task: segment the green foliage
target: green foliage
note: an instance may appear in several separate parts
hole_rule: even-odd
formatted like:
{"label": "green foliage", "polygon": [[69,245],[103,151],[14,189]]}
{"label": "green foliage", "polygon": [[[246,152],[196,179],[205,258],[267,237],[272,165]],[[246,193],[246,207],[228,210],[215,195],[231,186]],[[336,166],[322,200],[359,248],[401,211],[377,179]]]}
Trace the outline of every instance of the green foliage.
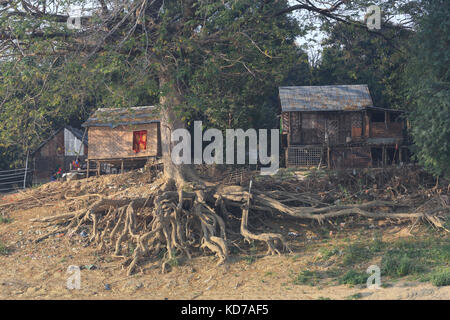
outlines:
{"label": "green foliage", "polygon": [[246,262],[248,265],[252,264],[256,261],[256,257],[254,256],[248,255],[250,256],[246,256],[242,258],[246,261]]}
{"label": "green foliage", "polygon": [[[161,97],[175,95],[174,88],[183,94],[181,103],[170,107],[176,109],[178,117],[189,125],[195,120],[202,120],[206,127],[224,128],[277,128],[278,86],[306,83],[304,74],[309,74],[307,55],[293,43],[303,32],[293,17],[282,15],[268,19],[273,13],[288,7],[287,1],[264,2],[243,0],[230,2],[193,1],[192,11],[188,15],[183,1],[165,1],[163,10],[155,17],[150,6],[157,6],[159,2],[150,3],[144,21],[149,25],[156,22],[157,28],[150,33],[137,28],[133,19],[126,19],[113,36],[103,43],[95,33],[84,39],[75,31],[66,29],[66,24],[50,16],[26,15],[20,17],[1,15],[0,30],[9,30],[23,42],[22,51],[12,48],[11,53],[0,65],[0,168],[21,166],[26,153],[33,150],[55,130],[67,123],[77,127],[98,107],[128,107],[140,105],[157,105]],[[61,7],[88,4],[85,0],[56,1]],[[83,39],[98,45],[98,50],[80,45]],[[29,30],[41,30],[46,36],[34,36]],[[94,13],[92,19],[94,25],[102,19]],[[125,15],[118,10],[117,22]],[[104,35],[99,23],[98,34]]]}
{"label": "green foliage", "polygon": [[417,261],[411,258],[406,254],[396,251],[390,251],[383,257],[382,264],[382,274],[395,277],[402,277],[419,271],[422,269],[417,265]]}
{"label": "green foliage", "polygon": [[6,217],[2,216],[0,216],[0,224],[8,224],[12,222],[13,220],[13,218]]}
{"label": "green foliage", "polygon": [[383,256],[382,261],[381,271],[383,275],[387,275],[395,277],[400,277],[411,274],[419,274],[434,266],[442,266],[447,264],[450,259],[450,244],[448,240],[441,240],[429,239],[431,240],[413,241],[404,240],[394,244]]}
{"label": "green foliage", "polygon": [[331,248],[325,247],[321,248],[320,247],[319,251],[322,260],[327,260],[334,256],[339,254],[340,252],[340,250],[339,249],[334,247]]}
{"label": "green foliage", "polygon": [[355,270],[351,269],[353,270],[350,270],[346,273],[339,279],[339,283],[341,284],[356,285],[360,284],[364,284],[366,283],[369,276],[367,273],[363,272],[359,272]]}
{"label": "green foliage", "polygon": [[449,286],[450,284],[450,268],[446,267],[448,268],[443,268],[436,271],[432,273],[430,277],[431,281],[432,284],[436,286]]}
{"label": "green foliage", "polygon": [[[152,82],[145,77],[140,78],[135,70],[125,68],[126,61],[118,62],[109,55],[108,60],[112,65],[107,65],[109,71],[105,71],[102,59],[86,65],[74,61],[67,63],[58,58],[52,60],[40,57],[31,57],[18,61],[0,63],[0,97],[6,101],[0,106],[0,154],[1,152],[0,168],[21,166],[27,152],[32,151],[55,130],[67,123],[76,126],[81,124],[93,110],[99,107],[120,107],[138,104],[144,101],[153,102],[152,97],[150,93],[146,95],[140,92],[146,87],[148,91]],[[115,73],[121,74],[120,78]]]}
{"label": "green foliage", "polygon": [[293,283],[297,285],[304,285],[306,284],[312,286],[316,285],[319,281],[320,277],[318,273],[313,271],[307,270],[303,270],[294,277]]}
{"label": "green foliage", "polygon": [[[121,22],[115,27],[103,25],[98,12],[92,12],[90,32],[70,31],[60,13],[74,6],[87,8],[91,3],[86,0],[62,0],[45,9],[47,14],[32,14],[23,10],[21,15],[0,14],[0,26],[2,47],[0,69],[0,168],[23,166],[24,157],[64,124],[79,125],[98,107],[128,107],[140,105],[157,105],[166,98],[179,96],[181,101],[165,107],[176,109],[176,116],[190,127],[194,120],[202,120],[205,127],[226,128],[278,128],[278,85],[314,85],[368,83],[376,106],[380,107],[408,109],[415,154],[419,162],[436,175],[448,175],[450,159],[450,106],[448,70],[450,53],[448,49],[449,9],[446,0],[402,1],[372,1],[381,7],[384,15],[409,14],[417,23],[417,33],[411,43],[414,32],[383,21],[383,28],[378,32],[370,32],[352,25],[312,18],[296,20],[294,15],[275,14],[289,7],[290,1],[163,1],[146,2],[145,12],[136,21],[137,12],[130,11],[138,2],[126,2],[128,6],[115,11],[109,23]],[[304,40],[306,32],[320,29],[327,33],[320,62],[311,65],[304,50],[295,44],[295,40]],[[355,19],[358,10],[367,9],[367,1],[356,0],[342,6],[343,14]],[[21,9],[20,1],[12,1],[11,9]]]}
{"label": "green foliage", "polygon": [[168,264],[172,267],[176,267],[180,265],[180,262],[178,258],[176,257],[171,258],[168,262]]}
{"label": "green foliage", "polygon": [[363,243],[353,243],[355,244],[351,244],[345,248],[342,263],[344,266],[348,266],[356,264],[370,260],[372,258],[373,254],[370,249],[370,247]]}
{"label": "green foliage", "polygon": [[10,253],[10,249],[2,242],[0,240],[0,255],[8,255]]}
{"label": "green foliage", "polygon": [[347,297],[346,296],[346,300],[356,300],[362,298],[362,294],[361,293],[357,293],[352,295],[351,295]]}
{"label": "green foliage", "polygon": [[323,43],[322,60],[313,73],[316,84],[368,84],[375,107],[404,109],[404,100],[401,88],[401,76],[405,61],[405,56],[402,50],[412,33],[385,25],[380,31],[382,35],[364,31],[354,25],[341,24],[325,24],[324,28],[328,36]]}
{"label": "green foliage", "polygon": [[[278,86],[287,83],[294,84],[291,78],[294,69],[309,69],[306,54],[294,46],[295,39],[302,32],[293,18],[263,19],[269,14],[286,7],[286,1],[270,2],[263,6],[253,0],[235,1],[231,8],[217,3],[212,6],[199,5],[199,12],[207,13],[212,9],[214,13],[202,28],[200,36],[205,36],[214,30],[221,30],[217,43],[204,43],[200,46],[190,40],[182,38],[181,42],[187,41],[187,46],[191,49],[180,63],[177,76],[186,86],[186,105],[181,112],[181,117],[189,122],[194,119],[203,121],[205,125],[221,129],[232,128],[274,128],[278,126],[277,114]],[[247,26],[252,26],[252,33],[246,33]]]}
{"label": "green foliage", "polygon": [[409,118],[411,122],[411,135],[414,141],[414,151],[416,159],[432,173],[438,176],[450,176],[450,74],[449,70],[450,62],[450,53],[448,49],[448,41],[450,34],[450,23],[448,18],[450,14],[450,7],[446,0],[424,0],[425,14],[418,19],[418,31],[409,51],[410,55],[405,74],[405,81],[406,95],[409,100]]}

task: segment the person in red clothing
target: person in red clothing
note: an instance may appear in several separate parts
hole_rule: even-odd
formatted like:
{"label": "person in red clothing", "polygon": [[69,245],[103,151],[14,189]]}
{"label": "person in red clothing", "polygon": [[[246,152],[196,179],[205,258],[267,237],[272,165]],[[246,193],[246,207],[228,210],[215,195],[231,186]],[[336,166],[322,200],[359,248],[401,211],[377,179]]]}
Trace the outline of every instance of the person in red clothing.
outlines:
{"label": "person in red clothing", "polygon": [[78,160],[74,160],[73,162],[72,160],[72,169],[74,170],[78,170],[80,167],[79,161]]}
{"label": "person in red clothing", "polygon": [[55,174],[51,177],[51,181],[54,181],[60,179],[62,175],[62,168],[60,167],[59,166]]}

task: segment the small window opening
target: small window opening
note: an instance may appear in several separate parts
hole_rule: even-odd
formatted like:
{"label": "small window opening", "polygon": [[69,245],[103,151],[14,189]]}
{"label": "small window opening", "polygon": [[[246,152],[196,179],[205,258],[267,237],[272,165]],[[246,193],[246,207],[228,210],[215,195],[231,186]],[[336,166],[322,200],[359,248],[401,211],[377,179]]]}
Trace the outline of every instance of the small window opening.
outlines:
{"label": "small window opening", "polygon": [[385,122],[385,113],[383,112],[373,112],[371,118],[372,122]]}
{"label": "small window opening", "polygon": [[147,130],[143,130],[139,131],[134,131],[133,134],[133,150],[136,154],[137,153],[141,151],[146,150],[147,142]]}

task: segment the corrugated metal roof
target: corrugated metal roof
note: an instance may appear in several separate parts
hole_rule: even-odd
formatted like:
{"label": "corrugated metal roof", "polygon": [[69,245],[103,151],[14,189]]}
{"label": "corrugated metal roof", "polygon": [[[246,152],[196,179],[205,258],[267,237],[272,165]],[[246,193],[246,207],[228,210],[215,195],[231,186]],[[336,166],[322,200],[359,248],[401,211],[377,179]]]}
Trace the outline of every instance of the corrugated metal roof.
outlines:
{"label": "corrugated metal roof", "polygon": [[143,107],[120,108],[101,108],[97,109],[93,115],[81,126],[86,127],[105,127],[103,126],[114,128],[121,125],[129,125],[146,124],[150,123],[159,122],[159,116],[156,107],[152,106],[141,106]]}
{"label": "corrugated metal roof", "polygon": [[279,94],[283,112],[296,111],[350,111],[361,110],[369,107],[373,107],[373,103],[367,85],[332,85],[328,86],[307,86],[285,87],[279,87]]}

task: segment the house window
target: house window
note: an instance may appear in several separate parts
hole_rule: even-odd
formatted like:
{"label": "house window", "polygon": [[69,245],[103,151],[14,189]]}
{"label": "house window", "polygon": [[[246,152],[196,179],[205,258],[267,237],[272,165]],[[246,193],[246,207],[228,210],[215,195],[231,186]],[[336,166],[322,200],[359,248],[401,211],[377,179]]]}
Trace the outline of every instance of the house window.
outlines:
{"label": "house window", "polygon": [[383,112],[376,112],[372,113],[372,122],[385,122],[385,113]]}
{"label": "house window", "polygon": [[136,154],[137,153],[141,151],[146,150],[147,142],[147,130],[143,130],[139,131],[134,131],[133,134],[133,150]]}

